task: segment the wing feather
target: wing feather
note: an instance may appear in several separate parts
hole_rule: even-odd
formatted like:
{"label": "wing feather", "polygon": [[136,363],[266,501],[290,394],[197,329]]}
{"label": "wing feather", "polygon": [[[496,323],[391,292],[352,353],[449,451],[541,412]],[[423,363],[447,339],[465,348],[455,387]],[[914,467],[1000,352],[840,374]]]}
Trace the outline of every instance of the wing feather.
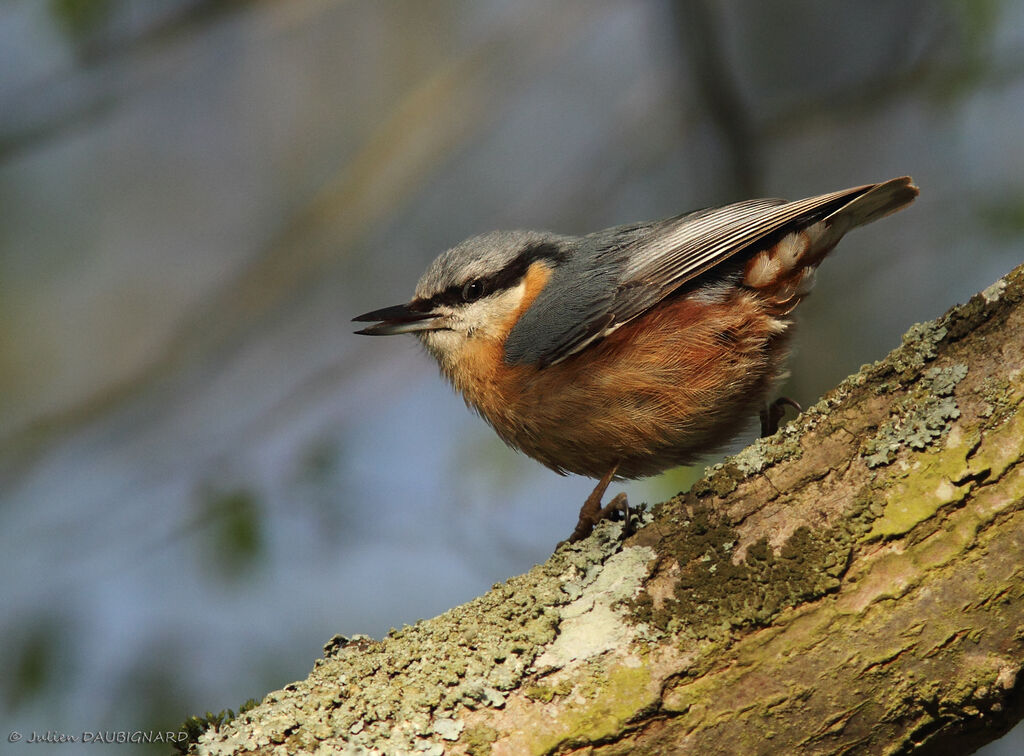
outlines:
{"label": "wing feather", "polygon": [[608,229],[583,237],[571,258],[553,272],[552,279],[508,335],[505,360],[546,366],[560,361],[588,347],[647,310],[681,286],[766,237],[824,219],[834,233],[836,242],[851,227],[872,221],[909,203],[918,192],[905,177],[878,184],[864,185],[791,202],[779,199],[758,199],[697,211],[662,221]]}
{"label": "wing feather", "polygon": [[792,202],[777,199],[748,201],[725,206],[690,222],[685,215],[675,227],[667,229],[641,248],[630,252],[624,271],[624,281],[638,280],[673,289],[713,267],[759,239],[778,231],[792,222],[812,215],[823,208],[863,193],[874,185],[866,185]]}

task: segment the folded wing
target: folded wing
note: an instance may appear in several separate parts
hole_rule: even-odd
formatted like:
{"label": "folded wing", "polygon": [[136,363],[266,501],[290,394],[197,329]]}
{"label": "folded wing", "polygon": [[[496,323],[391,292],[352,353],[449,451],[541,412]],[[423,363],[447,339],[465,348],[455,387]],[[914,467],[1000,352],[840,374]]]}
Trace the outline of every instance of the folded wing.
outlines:
{"label": "folded wing", "polygon": [[815,247],[827,252],[847,231],[900,209],[915,199],[918,190],[907,176],[876,184],[865,185],[791,202],[779,199],[759,199],[693,212],[667,220],[609,229],[581,238],[580,247],[570,260],[555,270],[552,279],[510,333],[505,343],[506,361],[550,366],[582,350],[646,311],[691,280],[757,244],[823,221]]}

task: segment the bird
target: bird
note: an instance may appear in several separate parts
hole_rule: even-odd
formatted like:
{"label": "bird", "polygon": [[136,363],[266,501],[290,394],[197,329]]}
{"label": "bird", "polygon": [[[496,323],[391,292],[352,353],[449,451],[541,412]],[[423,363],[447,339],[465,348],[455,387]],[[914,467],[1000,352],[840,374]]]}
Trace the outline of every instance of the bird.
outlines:
{"label": "bird", "polygon": [[760,415],[763,435],[773,433],[787,400],[768,401],[786,370],[794,308],[810,293],[818,265],[848,231],[905,208],[918,196],[918,187],[906,176],[792,201],[770,197],[705,208],[662,220],[622,225],[580,236],[534,231],[495,231],[472,237],[440,254],[421,277],[409,302],[358,315],[353,321],[374,323],[355,332],[364,335],[415,334],[468,406],[488,422],[504,442],[560,474],[578,474],[599,480],[583,505],[570,541],[585,539],[601,519],[626,506],[625,494],[619,494],[606,506],[600,505],[610,482],[654,475],[718,451]]}

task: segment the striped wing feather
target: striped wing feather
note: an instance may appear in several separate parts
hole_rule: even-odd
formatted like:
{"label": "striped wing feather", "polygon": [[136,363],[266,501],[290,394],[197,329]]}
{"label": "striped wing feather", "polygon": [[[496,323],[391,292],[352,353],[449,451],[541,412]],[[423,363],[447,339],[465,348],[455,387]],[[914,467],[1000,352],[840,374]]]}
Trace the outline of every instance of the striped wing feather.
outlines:
{"label": "striped wing feather", "polygon": [[908,176],[877,184],[869,184],[791,202],[779,199],[759,199],[698,211],[664,221],[597,232],[581,239],[581,248],[570,263],[555,271],[553,279],[513,330],[507,343],[506,358],[516,362],[530,362],[543,366],[557,363],[589,346],[646,311],[687,282],[718,265],[762,239],[789,228],[796,230],[819,220],[826,221],[825,244],[833,245],[851,228],[871,222],[910,203],[918,193]]}

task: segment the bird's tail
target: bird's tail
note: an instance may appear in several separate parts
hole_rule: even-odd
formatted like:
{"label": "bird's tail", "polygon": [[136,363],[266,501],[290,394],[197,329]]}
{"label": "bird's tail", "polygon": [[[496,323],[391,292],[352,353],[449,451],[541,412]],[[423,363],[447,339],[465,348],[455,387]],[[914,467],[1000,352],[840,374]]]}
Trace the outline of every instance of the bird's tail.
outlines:
{"label": "bird's tail", "polygon": [[900,177],[882,183],[857,187],[837,193],[803,201],[812,205],[825,199],[830,202],[841,201],[843,195],[852,196],[848,201],[814,220],[813,214],[789,227],[790,231],[752,257],[746,264],[743,281],[744,285],[756,289],[779,315],[788,314],[812,288],[817,266],[847,232],[856,227],[870,223],[905,207],[919,194],[910,177]]}
{"label": "bird's tail", "polygon": [[835,243],[846,233],[853,228],[868,224],[897,211],[908,205],[918,196],[919,191],[908,175],[886,181],[875,185],[846,204],[834,211],[823,219],[828,230],[827,235]]}

